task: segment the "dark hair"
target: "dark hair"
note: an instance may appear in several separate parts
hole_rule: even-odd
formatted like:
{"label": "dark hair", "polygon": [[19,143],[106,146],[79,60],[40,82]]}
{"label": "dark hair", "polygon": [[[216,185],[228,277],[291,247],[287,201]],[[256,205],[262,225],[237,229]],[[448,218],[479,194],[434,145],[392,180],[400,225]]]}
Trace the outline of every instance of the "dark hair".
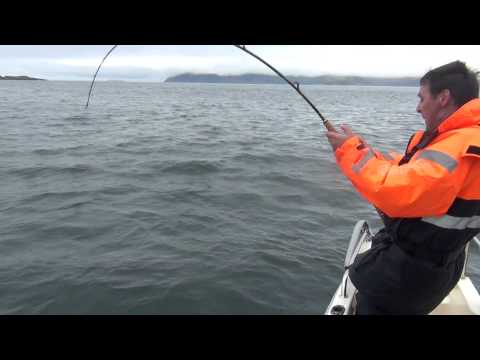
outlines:
{"label": "dark hair", "polygon": [[437,68],[429,71],[421,78],[420,83],[422,85],[428,84],[432,95],[436,96],[443,90],[447,89],[449,90],[456,105],[460,107],[472,99],[479,97],[479,85],[477,77],[478,73],[471,70],[464,63],[459,61],[455,61]]}

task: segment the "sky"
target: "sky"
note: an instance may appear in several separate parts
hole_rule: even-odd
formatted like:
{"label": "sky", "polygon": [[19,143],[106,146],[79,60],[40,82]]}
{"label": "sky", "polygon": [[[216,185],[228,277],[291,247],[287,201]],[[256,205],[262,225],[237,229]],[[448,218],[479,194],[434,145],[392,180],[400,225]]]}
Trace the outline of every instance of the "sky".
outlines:
{"label": "sky", "polygon": [[[333,75],[383,76],[394,77],[411,76],[420,77],[428,70],[452,61],[461,60],[475,70],[480,70],[480,45],[278,45],[245,45],[252,51],[286,75],[301,75],[308,76]],[[168,77],[186,72],[203,73],[216,73],[222,75],[236,75],[247,73],[274,74],[271,70],[254,58],[231,45],[119,45],[106,60],[97,77],[97,81],[112,80],[162,82]],[[53,80],[90,81],[104,56],[113,45],[0,45],[0,75],[24,75]]]}

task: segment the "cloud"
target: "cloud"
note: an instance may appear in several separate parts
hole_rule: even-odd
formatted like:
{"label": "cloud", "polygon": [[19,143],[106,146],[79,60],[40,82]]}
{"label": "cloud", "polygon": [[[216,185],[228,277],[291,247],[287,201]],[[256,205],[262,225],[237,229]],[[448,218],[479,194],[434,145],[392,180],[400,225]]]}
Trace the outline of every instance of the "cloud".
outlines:
{"label": "cloud", "polygon": [[[431,46],[415,45],[402,46],[382,45],[255,45],[247,47],[286,75],[307,75],[311,76],[327,74],[381,76],[420,76],[430,69],[457,59],[464,61],[473,68],[480,69],[480,46],[435,45]],[[153,45],[120,45],[105,62],[97,80],[114,80],[163,81],[166,77],[184,72],[203,72],[235,75],[248,72],[272,74],[271,70],[257,60],[231,45]],[[56,80],[90,80],[100,62],[112,45],[67,45],[65,46],[0,46],[0,67],[4,75],[26,75]]]}

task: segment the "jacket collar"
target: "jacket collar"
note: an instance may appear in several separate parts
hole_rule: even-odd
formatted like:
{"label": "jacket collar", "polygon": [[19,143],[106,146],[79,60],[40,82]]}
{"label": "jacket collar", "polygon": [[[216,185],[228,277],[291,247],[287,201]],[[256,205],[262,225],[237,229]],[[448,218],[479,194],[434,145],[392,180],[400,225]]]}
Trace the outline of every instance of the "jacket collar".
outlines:
{"label": "jacket collar", "polygon": [[468,102],[458,109],[441,123],[437,129],[439,134],[450,130],[478,125],[480,125],[480,99],[476,98]]}

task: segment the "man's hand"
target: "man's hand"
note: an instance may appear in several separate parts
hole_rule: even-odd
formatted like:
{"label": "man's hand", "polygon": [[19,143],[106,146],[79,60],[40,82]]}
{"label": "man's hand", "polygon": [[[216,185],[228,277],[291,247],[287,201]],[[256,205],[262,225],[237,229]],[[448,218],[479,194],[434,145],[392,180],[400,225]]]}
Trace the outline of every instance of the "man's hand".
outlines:
{"label": "man's hand", "polygon": [[[353,137],[358,135],[354,134],[351,129],[351,128],[346,125],[342,125],[340,126],[341,132],[331,131],[327,131],[326,135],[331,145],[334,152],[341,146],[342,146],[344,142]],[[359,139],[364,147],[368,146],[362,138]]]}

